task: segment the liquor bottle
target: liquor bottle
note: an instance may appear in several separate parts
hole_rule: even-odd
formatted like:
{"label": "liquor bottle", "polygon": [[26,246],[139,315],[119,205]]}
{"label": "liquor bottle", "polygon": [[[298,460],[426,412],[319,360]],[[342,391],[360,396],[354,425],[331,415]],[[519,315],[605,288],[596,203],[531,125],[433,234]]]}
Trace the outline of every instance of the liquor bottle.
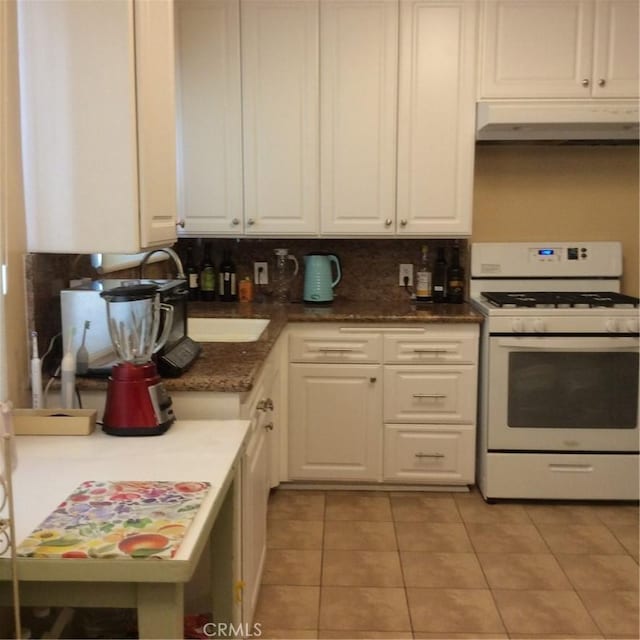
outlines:
{"label": "liquor bottle", "polygon": [[185,265],[185,271],[187,280],[188,296],[188,300],[192,301],[199,300],[200,294],[199,282],[200,276],[199,269],[197,268],[193,253],[193,245],[189,242],[187,246],[187,253]]}
{"label": "liquor bottle", "polygon": [[421,249],[421,260],[420,265],[417,271],[416,296],[416,301],[423,302],[428,302],[432,301],[432,274],[429,266],[428,247],[427,245],[423,245]]}
{"label": "liquor bottle", "polygon": [[200,274],[200,299],[204,301],[211,301],[215,300],[215,269],[212,257],[211,256],[211,247],[210,243],[205,243],[203,254],[202,264]]}
{"label": "liquor bottle", "polygon": [[447,281],[447,265],[444,247],[438,247],[436,261],[434,265],[433,278],[433,301],[441,303],[446,301]]}
{"label": "liquor bottle", "polygon": [[447,292],[448,302],[459,304],[464,301],[465,277],[464,270],[460,264],[459,247],[453,247],[452,254],[451,265],[449,269],[448,276]]}
{"label": "liquor bottle", "polygon": [[237,301],[236,269],[231,257],[230,251],[226,250],[223,254],[223,258],[219,266],[219,292],[220,300],[227,301]]}

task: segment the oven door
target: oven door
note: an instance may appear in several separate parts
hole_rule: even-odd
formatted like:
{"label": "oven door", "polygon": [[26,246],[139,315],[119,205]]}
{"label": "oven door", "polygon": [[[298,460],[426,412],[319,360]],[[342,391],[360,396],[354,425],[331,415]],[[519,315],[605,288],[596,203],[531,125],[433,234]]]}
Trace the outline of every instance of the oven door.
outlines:
{"label": "oven door", "polygon": [[490,451],[544,451],[573,452],[638,451],[639,375],[638,337],[590,336],[586,337],[556,336],[489,336],[489,383],[487,387],[488,419],[488,447]]}

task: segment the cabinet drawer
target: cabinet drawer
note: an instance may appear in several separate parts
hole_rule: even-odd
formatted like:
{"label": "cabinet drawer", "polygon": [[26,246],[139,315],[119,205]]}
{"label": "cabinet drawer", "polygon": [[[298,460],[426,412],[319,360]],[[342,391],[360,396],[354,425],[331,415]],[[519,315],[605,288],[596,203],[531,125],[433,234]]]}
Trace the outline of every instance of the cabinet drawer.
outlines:
{"label": "cabinet drawer", "polygon": [[384,438],[384,480],[402,482],[453,484],[470,484],[474,482],[475,429],[471,427],[454,429],[435,427],[411,427],[391,424],[385,425]]}
{"label": "cabinet drawer", "polygon": [[476,363],[478,355],[478,340],[476,332],[430,331],[421,335],[384,335],[384,361],[389,363],[414,364]]}
{"label": "cabinet drawer", "polygon": [[380,334],[373,333],[341,334],[338,330],[334,331],[318,333],[291,333],[289,339],[290,362],[343,363],[378,363],[382,361],[382,338]]}
{"label": "cabinet drawer", "polygon": [[474,423],[476,411],[476,367],[471,365],[451,366],[414,366],[388,365],[384,368],[384,422],[419,423]]}

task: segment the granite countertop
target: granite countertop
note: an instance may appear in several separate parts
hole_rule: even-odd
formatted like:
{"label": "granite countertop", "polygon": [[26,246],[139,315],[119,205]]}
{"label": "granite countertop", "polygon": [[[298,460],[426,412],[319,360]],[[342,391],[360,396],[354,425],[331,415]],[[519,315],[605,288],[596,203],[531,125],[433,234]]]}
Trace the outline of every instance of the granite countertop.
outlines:
{"label": "granite countertop", "polygon": [[[202,343],[202,352],[188,371],[179,378],[165,379],[164,384],[169,393],[179,391],[200,391],[241,393],[250,391],[260,368],[286,325],[291,322],[428,323],[482,323],[482,316],[471,308],[470,304],[433,304],[416,307],[408,302],[400,303],[349,301],[336,299],[330,306],[313,306],[301,304],[274,305],[265,303],[213,303],[193,302],[189,304],[189,317],[270,318],[270,323],[257,341],[238,343]],[[78,377],[77,384],[80,390],[105,390],[108,383],[104,379]]]}

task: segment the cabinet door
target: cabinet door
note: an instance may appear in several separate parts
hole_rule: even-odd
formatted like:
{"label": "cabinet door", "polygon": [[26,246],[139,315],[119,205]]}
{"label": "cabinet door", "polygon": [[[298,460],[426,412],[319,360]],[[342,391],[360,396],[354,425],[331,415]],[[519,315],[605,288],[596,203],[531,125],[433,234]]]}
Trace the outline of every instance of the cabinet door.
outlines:
{"label": "cabinet door", "polygon": [[174,0],[155,0],[151,2],[136,0],[134,4],[135,10],[135,55],[137,111],[138,181],[140,212],[140,238],[142,247],[173,244],[176,239],[177,204],[175,59],[174,30]]}
{"label": "cabinet door", "polygon": [[593,95],[599,97],[621,98],[625,97],[632,98],[639,97],[639,6],[637,0],[599,0],[596,4],[595,45],[593,83]]}
{"label": "cabinet door", "polygon": [[384,376],[384,422],[411,423],[466,423],[471,424],[475,422],[476,412],[476,392],[477,378],[476,367],[468,365],[454,366],[439,365],[429,366],[418,366],[386,365]]}
{"label": "cabinet door", "polygon": [[317,232],[319,201],[318,190],[318,108],[319,96],[318,73],[318,0],[243,0],[241,15],[242,45],[242,82],[245,198],[245,233],[252,235],[276,234],[281,235],[310,234]]}
{"label": "cabinet door", "polygon": [[476,1],[420,0],[401,0],[400,35],[398,145],[398,232],[402,234],[439,235],[471,233],[474,155],[475,151],[475,95]]}
{"label": "cabinet door", "polygon": [[593,22],[593,3],[589,0],[487,0],[483,6],[481,81],[480,93],[483,98],[534,98],[591,97]]}
{"label": "cabinet door", "polygon": [[266,553],[266,533],[267,507],[269,486],[267,441],[264,428],[258,425],[252,436],[243,459],[242,518],[242,579],[244,583],[242,601],[242,621],[247,624],[252,624],[257,602]]}
{"label": "cabinet door", "polygon": [[394,235],[395,227],[397,76],[398,14],[397,0],[324,0],[321,4],[321,230],[324,235]]}
{"label": "cabinet door", "polygon": [[[173,64],[166,63],[172,48],[172,15],[169,3],[91,2],[64,0],[56,2],[18,2],[19,17],[21,105],[26,214],[29,252],[76,252],[137,253],[146,242],[153,243],[175,236],[175,172],[175,148],[171,146],[176,123],[173,119]],[[143,126],[141,119],[157,108],[157,112]],[[141,235],[141,206],[144,210],[144,241]],[[153,57],[156,52],[160,56],[157,69]],[[136,78],[137,70],[150,76]]]}
{"label": "cabinet door", "polygon": [[361,480],[378,481],[381,469],[382,425],[382,390],[381,365],[341,365],[291,364],[290,368],[289,439],[289,479]]}
{"label": "cabinet door", "polygon": [[188,236],[237,234],[242,232],[243,206],[241,112],[239,0],[178,0],[176,6],[178,79],[179,139],[180,212],[185,224],[181,234]]}

